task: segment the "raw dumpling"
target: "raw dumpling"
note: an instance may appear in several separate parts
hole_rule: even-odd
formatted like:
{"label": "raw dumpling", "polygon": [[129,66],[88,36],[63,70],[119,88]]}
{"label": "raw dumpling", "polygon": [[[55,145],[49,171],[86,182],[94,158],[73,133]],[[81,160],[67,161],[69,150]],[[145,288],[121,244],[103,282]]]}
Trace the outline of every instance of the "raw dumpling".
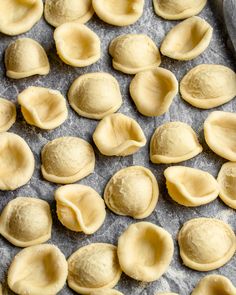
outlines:
{"label": "raw dumpling", "polygon": [[170,31],[166,36],[161,46],[161,53],[164,55],[174,59],[181,60],[191,60],[195,58],[201,54],[208,46],[210,42],[212,37],[213,29],[207,22],[199,17],[195,16],[185,20],[178,24],[173,28]]}
{"label": "raw dumpling", "polygon": [[15,123],[16,119],[16,108],[15,104],[10,101],[6,99],[0,98],[0,132],[4,132],[11,128],[11,126]]}
{"label": "raw dumpling", "polygon": [[152,137],[150,145],[150,158],[153,163],[165,163],[165,164],[182,162],[192,158],[201,153],[203,149],[198,141],[197,136],[191,127],[185,123],[181,122],[170,122],[164,124],[157,128]]}
{"label": "raw dumpling", "polygon": [[95,119],[101,119],[107,115],[116,112],[120,107],[122,103],[122,98],[119,85],[117,80],[111,75],[107,73],[91,73],[82,75],[74,81],[70,88],[68,95],[70,104],[75,111],[80,115],[88,118]]}
{"label": "raw dumpling", "polygon": [[155,208],[158,200],[159,194],[159,190],[157,181],[155,177],[152,172],[148,169],[144,167],[140,166],[130,166],[119,171],[110,179],[105,189],[104,195],[104,199],[109,209],[117,214],[126,216],[130,216],[134,218],[139,219],[145,218],[151,214]]}
{"label": "raw dumpling", "polygon": [[83,232],[86,234],[92,234],[98,230],[102,225],[105,219],[106,213],[104,201],[96,191],[88,186],[76,184],[62,186],[55,191],[55,199],[57,203],[57,215],[62,224],[69,229],[73,231],[79,232]]}
{"label": "raw dumpling", "polygon": [[34,172],[35,162],[33,154],[25,140],[19,136],[13,133],[3,132],[5,133],[0,133],[0,190],[14,190],[26,184],[31,178]]}
{"label": "raw dumpling", "polygon": [[75,137],[62,137],[53,140],[45,145],[41,152],[42,164],[41,168],[43,176],[47,180],[56,183],[67,184],[75,182],[85,177],[90,174],[94,171],[95,161],[95,157],[93,149],[91,145],[83,139]]}
{"label": "raw dumpling", "polygon": [[18,101],[21,106],[21,110],[26,122],[37,127],[48,130],[53,129],[59,126],[67,119],[68,113],[65,99],[59,91],[54,90],[41,87],[29,87],[18,95]]}
{"label": "raw dumpling", "polygon": [[130,25],[134,23],[142,16],[143,12],[144,4],[144,0],[118,0],[120,1],[114,0],[93,0],[92,2],[95,12],[100,19],[109,24],[119,26],[126,26]]}
{"label": "raw dumpling", "polygon": [[83,294],[89,294],[94,291],[98,291],[109,288],[113,288],[118,282],[120,278],[122,272],[118,261],[117,252],[117,247],[110,244],[100,243],[91,244],[83,247],[78,250],[71,255],[68,260],[69,273],[68,276],[68,283],[69,287],[78,293]]}
{"label": "raw dumpling", "polygon": [[56,45],[57,52],[62,61],[67,64],[76,67],[84,67],[92,64],[96,62],[100,59],[101,53],[100,44],[100,40],[98,36],[94,32],[84,25],[75,22],[71,22],[60,25],[54,32],[54,37]]}
{"label": "raw dumpling", "polygon": [[39,43],[32,39],[28,38],[22,38],[15,41],[8,46],[5,53],[5,58],[6,74],[9,78],[18,79],[24,78],[38,74],[39,75],[46,75],[50,72],[50,67],[48,59],[45,51],[43,47]]}
{"label": "raw dumpling", "polygon": [[10,242],[14,245],[20,247],[26,247],[38,244],[45,242],[50,239],[51,235],[52,220],[50,210],[49,204],[47,202],[40,199],[25,197],[17,197],[8,203],[6,207],[2,211],[0,219],[0,233]]}
{"label": "raw dumpling", "polygon": [[192,105],[196,107],[204,109],[208,109],[216,107],[221,105],[233,99],[236,95],[236,75],[234,71],[227,67],[221,65],[203,64],[195,67],[187,73],[180,83],[180,91],[183,99]]}
{"label": "raw dumpling", "polygon": [[97,126],[93,135],[93,139],[97,147],[102,154],[108,156],[125,156],[133,154],[146,144],[146,139],[144,134],[140,126],[135,120],[120,113],[109,115],[102,119]]}
{"label": "raw dumpling", "polygon": [[192,207],[203,205],[208,203],[216,199],[219,194],[219,186],[215,178],[210,174],[206,172],[201,170],[183,166],[174,166],[167,168],[164,172],[168,192],[172,199],[178,203],[185,206]]}
{"label": "raw dumpling", "polygon": [[125,295],[117,290],[113,289],[103,289],[105,290],[101,290],[95,291],[89,294],[92,295]]}
{"label": "raw dumpling", "polygon": [[156,45],[147,35],[141,34],[129,34],[125,35],[122,35],[116,38],[110,43],[109,50],[110,55],[113,57],[112,63],[114,68],[124,73],[129,74],[135,74],[142,71],[150,69],[154,69],[159,66],[161,62],[161,58],[159,50]]}
{"label": "raw dumpling", "polygon": [[120,266],[124,273],[136,280],[147,282],[155,281],[161,277],[167,269],[172,259],[174,250],[174,246],[172,238],[170,234],[162,228],[149,222],[141,222],[130,225],[126,231],[118,238],[118,255]]}
{"label": "raw dumpling", "polygon": [[38,245],[29,247],[22,250],[16,255],[12,262],[8,271],[8,284],[11,290],[18,294],[25,294],[36,295],[40,294],[47,295],[57,294],[63,287],[66,281],[68,270],[67,262],[63,254],[56,246],[49,244]]}
{"label": "raw dumpling", "polygon": [[43,4],[42,0],[2,0],[0,3],[0,32],[9,35],[16,35],[21,34],[28,31],[33,27],[35,23],[39,21],[43,13]]}
{"label": "raw dumpling", "polygon": [[205,139],[207,143],[211,150],[212,150],[218,155],[230,161],[236,161],[236,114],[234,113],[219,111],[215,111],[210,114],[206,120],[204,124],[204,133]]}
{"label": "raw dumpling", "polygon": [[133,100],[137,108],[140,113],[146,116],[159,116],[167,112],[174,98],[178,92],[178,82],[175,77],[173,73],[165,69],[157,68],[152,70],[141,72],[136,74],[130,85],[130,93]]}
{"label": "raw dumpling", "polygon": [[235,235],[233,231],[229,225],[222,221],[217,219],[209,218],[198,218],[187,221],[181,229],[178,235],[178,241],[180,249],[180,255],[183,260],[183,263],[188,267],[195,270],[202,271],[208,271],[216,269],[224,265],[231,259],[235,252],[236,248],[236,240]]}
{"label": "raw dumpling", "polygon": [[46,19],[48,23],[55,27],[57,27],[62,24],[73,21],[81,23],[85,23],[90,20],[94,13],[94,11],[92,5],[92,0],[79,0],[81,1],[75,0],[46,0],[45,3],[45,9],[44,14]]}

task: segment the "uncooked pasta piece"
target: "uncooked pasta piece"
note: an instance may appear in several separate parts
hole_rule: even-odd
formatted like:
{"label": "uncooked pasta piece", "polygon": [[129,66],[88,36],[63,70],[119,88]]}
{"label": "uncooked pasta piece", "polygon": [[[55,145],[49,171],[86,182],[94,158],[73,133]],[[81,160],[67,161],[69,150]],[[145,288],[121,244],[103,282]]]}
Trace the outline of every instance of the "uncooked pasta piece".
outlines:
{"label": "uncooked pasta piece", "polygon": [[199,108],[206,109],[210,109],[221,105],[233,99],[236,95],[236,73],[229,68],[222,65],[203,64],[195,67],[186,74],[182,80],[180,84],[180,91],[183,99],[192,105]]}
{"label": "uncooked pasta piece", "polygon": [[159,116],[167,112],[172,102],[178,91],[178,82],[175,77],[173,73],[165,69],[161,68],[157,68],[155,69],[141,72],[136,74],[130,85],[130,93],[133,100],[137,108],[140,113],[146,116]]}
{"label": "uncooked pasta piece", "polygon": [[68,95],[70,104],[75,111],[81,116],[93,119],[101,119],[107,115],[116,112],[120,107],[122,103],[122,97],[120,92],[120,88],[117,80],[111,75],[107,73],[103,73],[91,73],[82,75],[74,81],[70,88]]}
{"label": "uncooked pasta piece", "polygon": [[37,127],[48,130],[53,129],[61,125],[67,118],[68,112],[65,99],[59,91],[41,87],[34,87],[30,86],[18,95],[18,101],[21,106],[21,110],[26,122]]}
{"label": "uncooked pasta piece", "polygon": [[113,289],[103,289],[105,290],[101,290],[95,291],[89,294],[92,295],[125,295],[117,290]]}
{"label": "uncooked pasta piece", "polygon": [[0,190],[14,190],[26,184],[31,178],[34,172],[35,162],[33,154],[25,140],[19,136],[13,133],[4,132],[0,134]]}
{"label": "uncooked pasta piece", "polygon": [[201,170],[183,166],[174,166],[166,169],[164,173],[166,180],[167,189],[169,194],[173,200],[182,205],[189,207],[193,207],[203,205],[208,203],[216,199],[219,194],[219,186],[215,178],[210,174],[206,172]]}
{"label": "uncooked pasta piece", "polygon": [[150,69],[154,69],[159,66],[161,62],[161,58],[159,50],[154,42],[147,35],[141,34],[128,34],[126,35],[122,35],[114,39],[110,44],[109,48],[109,52],[113,59],[112,62],[114,68],[124,73],[129,74],[135,74],[142,71]]}
{"label": "uncooked pasta piece", "polygon": [[183,21],[172,28],[166,36],[161,46],[161,53],[164,55],[174,59],[181,60],[191,60],[195,58],[201,54],[207,48],[210,43],[212,37],[213,29],[207,22],[199,17],[195,16],[190,18]]}
{"label": "uncooked pasta piece", "polygon": [[150,145],[150,158],[153,163],[167,163],[165,164],[182,162],[192,158],[201,153],[203,149],[201,145],[199,144],[196,133],[194,131],[190,126],[185,123],[181,122],[170,122],[164,124],[157,128],[152,137]]}
{"label": "uncooked pasta piece", "polygon": [[192,219],[185,223],[181,229],[178,235],[178,241],[180,249],[180,255],[182,259],[184,264],[188,267],[195,270],[202,271],[208,271],[216,269],[224,265],[231,259],[235,252],[236,248],[236,240],[235,235],[233,231],[229,225],[222,221],[218,219],[210,218],[195,218],[197,219]]}
{"label": "uncooked pasta piece", "polygon": [[85,177],[93,172],[95,164],[95,157],[93,149],[91,145],[83,139],[75,137],[61,137],[54,140],[46,144],[42,150],[41,154],[42,162],[41,168],[43,176],[46,180],[56,183],[67,184],[75,182]]}
{"label": "uncooked pasta piece", "polygon": [[100,59],[101,53],[100,44],[100,40],[98,36],[94,32],[84,25],[75,22],[71,22],[60,25],[54,32],[54,37],[56,45],[57,52],[62,61],[67,64],[76,67],[84,67],[92,64],[96,62]]}
{"label": "uncooked pasta piece", "polygon": [[146,139],[144,134],[140,126],[135,120],[120,113],[112,114],[105,117],[101,120],[97,126],[93,135],[93,139],[97,147],[101,153],[107,156],[125,156],[133,154],[146,144]]}
{"label": "uncooked pasta piece", "polygon": [[130,166],[119,171],[111,178],[106,186],[104,194],[104,199],[109,209],[117,214],[126,216],[130,216],[134,218],[139,219],[145,218],[151,214],[155,208],[158,200],[159,194],[159,190],[157,181],[155,177],[152,172],[148,169],[144,167],[140,166]]}
{"label": "uncooked pasta piece", "polygon": [[143,12],[144,4],[144,0],[118,0],[120,1],[114,0],[93,0],[92,2],[95,12],[100,19],[109,24],[119,26],[126,26],[130,25],[134,23],[142,16]]}
{"label": "uncooked pasta piece", "polygon": [[43,47],[39,43],[32,39],[28,38],[21,38],[11,43],[7,48],[5,52],[5,58],[6,74],[9,78],[18,79],[24,78],[38,74],[39,75],[46,75],[50,72],[50,67],[48,59],[45,51]]}
{"label": "uncooked pasta piece", "polygon": [[8,284],[11,290],[18,294],[29,294],[34,295],[41,294],[48,295],[57,294],[63,287],[66,281],[68,270],[67,262],[63,254],[56,246],[49,244],[38,245],[29,247],[22,250],[16,255],[12,262],[8,271]]}
{"label": "uncooked pasta piece", "polygon": [[17,197],[8,203],[6,207],[2,211],[0,219],[0,233],[10,242],[16,246],[21,247],[26,247],[38,244],[45,242],[50,239],[51,235],[52,220],[50,210],[49,204],[46,202],[40,199],[25,197]]}
{"label": "uncooked pasta piece", "polygon": [[85,23],[90,20],[94,13],[94,11],[92,5],[92,0],[79,0],[81,1],[75,0],[46,0],[45,3],[45,8],[44,13],[46,21],[50,24],[55,27],[57,27],[62,24],[69,22],[72,22]]}
{"label": "uncooked pasta piece", "polygon": [[57,215],[60,221],[64,226],[73,231],[79,232],[83,232],[86,234],[92,234],[98,230],[102,225],[105,219],[106,215],[105,205],[103,200],[97,192],[93,189],[91,187],[77,184],[63,186],[57,189],[55,193],[55,198],[57,205]]}
{"label": "uncooked pasta piece", "polygon": [[207,143],[211,150],[212,150],[218,155],[232,162],[236,162],[236,115],[235,113],[220,111],[215,111],[210,114],[204,123],[204,133],[205,139]]}
{"label": "uncooked pasta piece", "polygon": [[0,132],[4,132],[10,129],[13,124],[15,123],[16,119],[16,108],[15,104],[8,100],[3,98],[0,98]]}
{"label": "uncooked pasta piece", "polygon": [[83,247],[78,250],[71,255],[68,260],[69,273],[68,276],[68,283],[69,287],[78,293],[83,294],[89,294],[95,291],[102,291],[108,288],[113,288],[118,282],[120,278],[122,272],[118,261],[117,252],[117,247],[110,244],[100,243],[91,244]]}
{"label": "uncooked pasta piece", "polygon": [[174,248],[172,237],[167,231],[160,227],[149,222],[139,222],[129,226],[122,235],[118,238],[118,256],[120,265],[123,272],[134,279],[145,282],[150,282],[159,279],[166,271],[172,259]]}

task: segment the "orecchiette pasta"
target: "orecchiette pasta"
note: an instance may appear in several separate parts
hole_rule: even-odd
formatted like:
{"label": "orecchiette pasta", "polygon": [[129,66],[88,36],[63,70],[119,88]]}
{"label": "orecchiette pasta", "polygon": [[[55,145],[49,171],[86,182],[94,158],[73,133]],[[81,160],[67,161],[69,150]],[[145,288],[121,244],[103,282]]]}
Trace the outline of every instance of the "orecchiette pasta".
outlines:
{"label": "orecchiette pasta", "polygon": [[105,290],[101,290],[95,291],[89,294],[92,295],[124,295],[124,294],[114,289],[103,289]]}
{"label": "orecchiette pasta", "polygon": [[4,132],[11,128],[11,126],[15,123],[16,119],[16,108],[15,104],[10,101],[6,99],[0,98],[0,132]]}

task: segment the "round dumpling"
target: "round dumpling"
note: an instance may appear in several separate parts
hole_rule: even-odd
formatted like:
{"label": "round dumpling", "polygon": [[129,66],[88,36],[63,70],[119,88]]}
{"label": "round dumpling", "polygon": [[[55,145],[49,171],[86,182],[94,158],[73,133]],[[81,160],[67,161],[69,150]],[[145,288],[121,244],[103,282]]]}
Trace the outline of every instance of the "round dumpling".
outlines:
{"label": "round dumpling", "polygon": [[6,99],[0,98],[0,132],[4,132],[11,128],[11,126],[15,123],[16,119],[16,108],[15,104],[10,101]]}

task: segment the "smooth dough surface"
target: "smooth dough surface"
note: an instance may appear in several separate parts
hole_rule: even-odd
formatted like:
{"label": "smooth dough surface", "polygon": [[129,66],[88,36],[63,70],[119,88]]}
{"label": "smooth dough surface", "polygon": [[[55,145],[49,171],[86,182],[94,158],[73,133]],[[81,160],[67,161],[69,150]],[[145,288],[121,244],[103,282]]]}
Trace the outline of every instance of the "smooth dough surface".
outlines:
{"label": "smooth dough surface", "polygon": [[78,250],[71,255],[68,260],[69,271],[68,278],[68,283],[69,287],[78,293],[83,294],[89,294],[94,291],[98,291],[103,290],[109,288],[113,288],[118,282],[120,278],[122,272],[118,261],[117,252],[117,247],[110,244],[100,243],[91,244],[83,247]]}
{"label": "smooth dough surface", "polygon": [[83,139],[75,137],[60,137],[46,144],[43,148],[41,154],[42,163],[41,168],[43,176],[46,180],[50,181],[55,183],[68,184],[75,182],[89,175],[94,171],[95,161],[95,157],[93,149],[91,145]]}
{"label": "smooth dough surface", "polygon": [[139,219],[145,218],[151,214],[155,208],[158,200],[159,194],[159,190],[157,181],[155,177],[152,172],[148,169],[144,167],[140,166],[129,166],[131,167],[124,168],[119,171],[111,178],[106,186],[104,193],[104,199],[106,204],[110,210],[117,214],[126,216],[130,216],[134,218]]}
{"label": "smooth dough surface", "polygon": [[40,199],[25,197],[17,197],[8,203],[1,213],[0,220],[0,233],[10,242],[14,245],[20,247],[26,247],[38,244],[45,242],[50,239],[51,235],[52,220],[51,216],[50,207],[48,203]]}
{"label": "smooth dough surface", "polygon": [[24,78],[38,74],[39,75],[46,75],[50,72],[50,67],[48,59],[45,51],[43,47],[39,43],[32,39],[28,38],[20,38],[10,44],[7,48],[5,52],[5,57],[6,75],[10,78],[15,79],[19,79]]}
{"label": "smooth dough surface", "polygon": [[150,222],[141,222],[130,225],[118,239],[118,255],[120,266],[124,273],[136,280],[147,282],[151,282],[160,278],[166,271],[172,259],[174,248],[172,237],[166,230]]}
{"label": "smooth dough surface", "polygon": [[106,215],[105,205],[103,200],[99,194],[95,190],[88,186],[76,184],[62,186],[55,191],[55,198],[57,205],[57,215],[60,221],[64,226],[73,231],[79,232],[83,232],[86,234],[92,234],[98,230],[102,225],[105,219]]}
{"label": "smooth dough surface", "polygon": [[119,109],[122,103],[122,98],[118,81],[111,75],[107,73],[98,72],[96,73],[91,73],[82,75],[74,81],[70,88],[68,95],[69,101],[72,108],[81,116],[93,119],[97,119],[99,120],[109,114],[114,113]]}
{"label": "smooth dough surface", "polygon": [[139,124],[133,119],[127,116],[120,113],[112,114],[105,117],[99,122],[95,130],[93,135],[93,139],[97,147],[102,154],[108,156],[125,156],[133,154],[146,144],[146,138]]}
{"label": "smooth dough surface", "polygon": [[133,100],[137,108],[140,113],[146,116],[158,116],[162,115],[167,112],[174,98],[178,92],[178,82],[175,77],[173,73],[168,70],[161,68],[154,68],[156,69],[141,72],[136,74],[131,82],[130,87],[130,93]]}
{"label": "smooth dough surface", "polygon": [[0,97],[0,132],[4,132],[10,129],[13,124],[15,123],[16,119],[16,108],[15,104],[8,100]]}
{"label": "smooth dough surface", "polygon": [[67,262],[62,252],[55,246],[51,244],[43,244],[29,247],[22,250],[15,256],[12,262],[8,271],[8,284],[11,290],[18,294],[24,294],[37,295],[41,294],[48,295],[57,294],[63,287],[66,281],[68,270]]}
{"label": "smooth dough surface", "polygon": [[170,122],[164,124],[157,128],[153,135],[151,139],[150,148],[150,158],[153,163],[167,163],[165,164],[182,162],[192,158],[201,153],[203,149],[201,145],[199,144],[197,136],[193,129],[185,123],[181,122]]}
{"label": "smooth dough surface", "polygon": [[112,40],[109,47],[109,53],[112,57],[112,64],[115,69],[127,74],[135,74],[142,71],[155,68],[159,66],[161,62],[161,58],[159,50],[154,42],[147,35],[141,34],[128,34],[119,36]]}
{"label": "smooth dough surface", "polygon": [[218,219],[210,218],[196,218],[188,221],[184,224],[180,231],[178,235],[178,241],[180,249],[180,255],[182,259],[184,264],[188,267],[195,270],[202,271],[208,271],[216,269],[224,265],[231,259],[235,252],[236,248],[236,240],[235,235],[233,231],[229,225],[222,221]]}
{"label": "smooth dough surface", "polygon": [[213,28],[206,21],[199,17],[195,16],[187,19],[178,24],[169,31],[164,40],[161,46],[161,53],[164,55],[177,60],[191,60],[195,58],[201,54],[207,48],[210,43],[212,36],[213,32]]}
{"label": "smooth dough surface", "polygon": [[89,294],[92,295],[125,295],[117,290],[113,289],[103,289],[105,290],[101,290],[95,291]]}

